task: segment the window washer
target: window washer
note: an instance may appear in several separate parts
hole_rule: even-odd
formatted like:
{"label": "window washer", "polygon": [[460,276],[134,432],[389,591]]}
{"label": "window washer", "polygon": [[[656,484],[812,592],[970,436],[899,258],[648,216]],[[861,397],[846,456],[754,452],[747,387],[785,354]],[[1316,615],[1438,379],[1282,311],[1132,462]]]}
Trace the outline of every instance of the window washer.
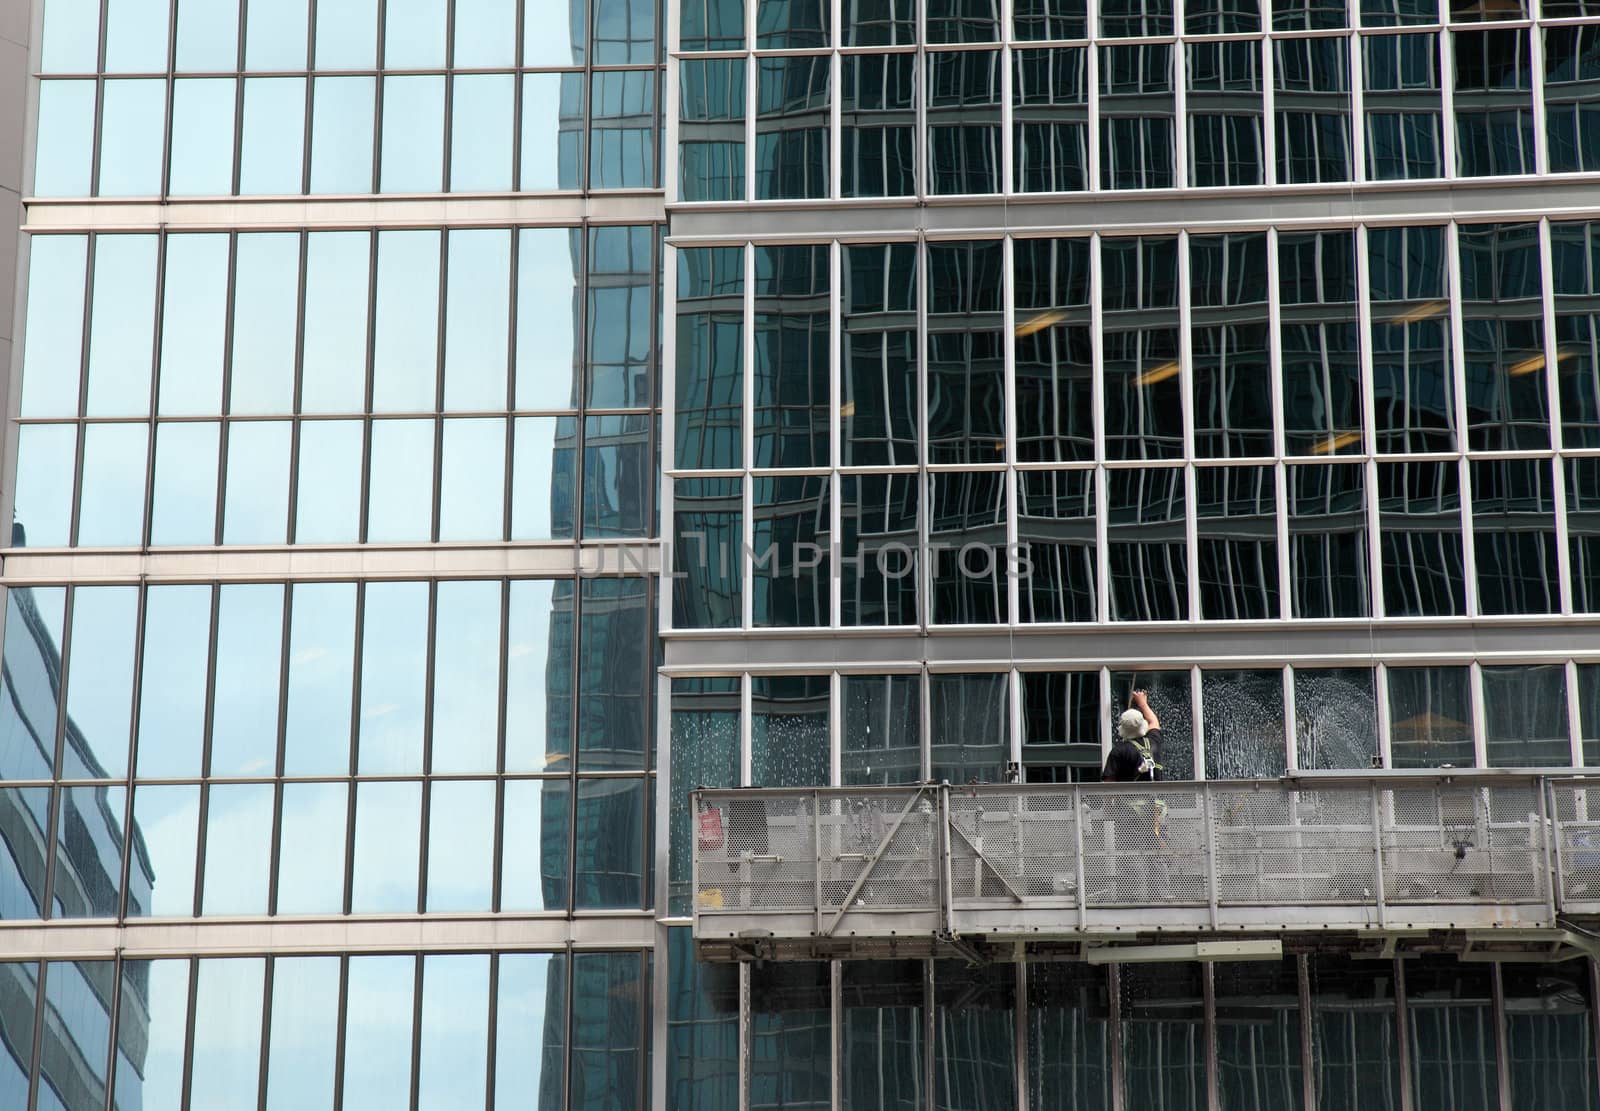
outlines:
{"label": "window washer", "polygon": [[[1164,826],[1168,806],[1162,800],[1143,797],[1120,797],[1112,799],[1106,813],[1118,827],[1112,838],[1113,853],[1129,853],[1134,859],[1113,866],[1119,898],[1136,902],[1144,898],[1160,901],[1170,894],[1165,862],[1160,856],[1167,848]],[[1153,782],[1160,779],[1162,737],[1160,720],[1143,688],[1131,692],[1131,705],[1118,720],[1118,734],[1102,769],[1102,781],[1125,783]]]}
{"label": "window washer", "polygon": [[1138,689],[1131,693],[1132,706],[1121,715],[1118,725],[1119,736],[1113,744],[1102,771],[1102,780],[1114,782],[1149,782],[1158,779],[1163,766],[1159,763],[1162,736],[1159,717],[1150,705],[1146,690]]}

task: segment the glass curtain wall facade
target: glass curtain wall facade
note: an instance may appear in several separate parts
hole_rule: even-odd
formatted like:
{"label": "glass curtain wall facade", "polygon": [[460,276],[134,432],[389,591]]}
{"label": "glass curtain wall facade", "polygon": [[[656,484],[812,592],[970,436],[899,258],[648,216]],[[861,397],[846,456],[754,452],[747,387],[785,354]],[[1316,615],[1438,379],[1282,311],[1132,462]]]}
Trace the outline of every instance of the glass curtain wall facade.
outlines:
{"label": "glass curtain wall facade", "polygon": [[1588,520],[1600,430],[1593,345],[1600,234],[1592,112],[1600,52],[1600,10],[1576,3],[1013,1],[1009,3],[693,0],[669,27],[669,306],[664,428],[670,583],[661,590],[665,665],[658,728],[667,815],[667,1104],[676,1107],[1124,1108],[1590,1107],[1597,1096],[1594,964],[1365,961],[1321,950],[1261,963],[1092,966],[1044,958],[972,970],[955,960],[696,965],[690,933],[691,788],[1093,780],[1131,690],[1146,687],[1163,723],[1168,778],[1264,778],[1301,770],[1594,767],[1600,752],[1600,661]]}
{"label": "glass curtain wall facade", "polygon": [[661,181],[662,11],[642,0],[37,0],[0,3],[0,37],[19,43],[17,160],[24,200],[3,504],[9,507],[0,752],[0,1105],[27,1109],[651,1107],[655,1102],[655,708],[660,360],[665,217]]}

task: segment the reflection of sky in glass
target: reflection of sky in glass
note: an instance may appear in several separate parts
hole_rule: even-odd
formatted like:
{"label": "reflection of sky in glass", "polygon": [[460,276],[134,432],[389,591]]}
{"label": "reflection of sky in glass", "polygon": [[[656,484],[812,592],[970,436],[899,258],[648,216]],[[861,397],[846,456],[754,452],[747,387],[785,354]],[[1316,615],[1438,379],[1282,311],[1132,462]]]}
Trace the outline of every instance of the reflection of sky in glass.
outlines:
{"label": "reflection of sky in glass", "polygon": [[409,956],[356,956],[349,960],[343,1091],[343,1107],[348,1111],[385,1111],[408,1106],[410,1099],[410,1069],[400,1064],[411,1059],[414,976],[414,958]]}
{"label": "reflection of sky in glass", "polygon": [[497,581],[439,583],[435,631],[434,701],[432,711],[432,771],[493,773],[496,762],[499,691],[499,640],[492,632],[500,628],[501,583]]}
{"label": "reflection of sky in glass", "polygon": [[197,786],[138,786],[134,793],[133,825],[138,836],[135,846],[142,845],[148,858],[151,881],[148,895],[142,895],[140,881],[130,878],[127,917],[153,916],[157,917],[190,916],[193,912],[199,793]]}
{"label": "reflection of sky in glass", "polygon": [[364,232],[334,232],[307,235],[307,266],[301,406],[304,412],[353,412],[363,408],[366,374],[368,291],[370,260],[370,236]]}
{"label": "reflection of sky in glass", "polygon": [[255,1111],[258,1068],[261,1042],[264,960],[260,958],[202,960],[198,964],[195,1010],[195,1040],[189,1098],[193,1107],[214,1111]]}
{"label": "reflection of sky in glass", "polygon": [[229,247],[228,236],[207,234],[168,237],[163,294],[162,331],[157,411],[165,416],[219,413],[226,318]]}
{"label": "reflection of sky in glass", "polygon": [[[501,909],[506,912],[566,909],[567,816],[570,812],[569,781],[565,780],[512,780],[505,783]],[[551,864],[558,864],[559,870],[553,877],[547,877]]]}
{"label": "reflection of sky in glass", "polygon": [[564,998],[564,984],[551,982],[565,977],[565,957],[556,953],[503,954],[499,959],[496,1024],[497,1030],[495,1091],[497,1108],[522,1108],[543,1107],[538,1094],[546,1089],[560,1090],[563,1063],[559,1055],[538,1051],[537,1047],[554,1043],[559,1047],[564,1040],[560,1031],[547,1031],[547,1006],[552,985],[557,999]]}
{"label": "reflection of sky in glass", "polygon": [[392,231],[379,234],[374,363],[373,406],[377,411],[416,411],[432,409],[435,404],[439,276],[439,231]]}
{"label": "reflection of sky in glass", "polygon": [[[233,153],[231,139],[233,135],[237,84],[233,78],[205,78],[201,79],[179,79],[173,83],[169,193],[174,196],[221,196],[232,193],[233,171]],[[235,61],[231,58],[207,69],[231,69]]]}
{"label": "reflection of sky in glass", "polygon": [[419,783],[368,783],[356,787],[356,817],[351,909],[353,913],[416,912],[421,791]]}
{"label": "reflection of sky in glass", "polygon": [[[551,664],[551,628],[555,583],[551,580],[524,580],[511,582],[506,709],[506,771],[544,771],[547,757],[548,718],[552,713],[562,717],[559,735],[564,743],[570,734],[569,722],[571,681],[558,677],[553,685],[557,700],[553,701],[549,672]],[[568,624],[562,645],[570,646],[571,602],[553,619]],[[570,668],[570,655],[558,652],[555,658],[559,667]]]}
{"label": "reflection of sky in glass", "polygon": [[319,0],[316,13],[315,55],[319,68],[372,68],[376,61],[377,18],[378,0]]}
{"label": "reflection of sky in glass", "polygon": [[145,414],[149,409],[150,367],[156,281],[156,240],[154,236],[107,236],[96,243],[91,335],[89,354],[87,416],[116,416]]}
{"label": "reflection of sky in glass", "polygon": [[272,816],[274,792],[271,784],[212,785],[209,792],[207,811],[206,858],[201,910],[204,915],[263,915],[268,909],[268,880],[272,843]]}
{"label": "reflection of sky in glass", "polygon": [[349,738],[355,635],[354,631],[355,585],[347,583],[303,584],[293,585],[288,674],[285,755],[285,775],[344,773],[349,771]]}
{"label": "reflection of sky in glass", "polygon": [[432,419],[375,420],[371,427],[371,456],[367,540],[374,543],[397,542],[425,542],[430,539],[432,510],[433,466],[435,427]]}
{"label": "reflection of sky in glass", "polygon": [[[181,1104],[184,1047],[189,985],[189,963],[186,959],[125,962],[122,975],[123,980],[119,1020],[115,1109],[119,1111],[141,1111],[177,1107]],[[148,978],[147,1011],[137,986],[142,978]],[[142,1062],[137,1059],[138,1046],[137,1035],[148,1033]]]}
{"label": "reflection of sky in glass", "polygon": [[290,233],[240,235],[238,239],[229,412],[238,413],[286,413],[292,406],[299,283],[300,236]]}
{"label": "reflection of sky in glass", "polygon": [[423,709],[426,681],[428,585],[420,582],[367,584],[365,595],[358,769],[362,774],[415,773],[422,771]]}
{"label": "reflection of sky in glass", "polygon": [[288,509],[289,461],[293,422],[284,420],[265,422],[234,422],[229,427],[223,539],[224,544],[282,544],[286,538]]}
{"label": "reflection of sky in glass", "polygon": [[278,0],[271,4],[257,4],[247,8],[245,63],[247,70],[292,70],[305,68],[308,13],[306,0]]}
{"label": "reflection of sky in glass", "polygon": [[[418,1092],[418,1111],[431,1111],[482,1106],[485,1099],[489,1010],[489,957],[485,954],[434,954],[423,957],[423,974]],[[515,1051],[531,1056],[533,1042]]]}
{"label": "reflection of sky in glass", "polygon": [[343,902],[348,787],[345,783],[285,783],[283,791],[276,914],[341,913]]}
{"label": "reflection of sky in glass", "polygon": [[79,388],[87,242],[85,236],[36,236],[30,244],[25,356],[20,416],[76,416]]}
{"label": "reflection of sky in glass", "polygon": [[[138,588],[130,587],[77,587],[74,594],[72,625],[73,644],[90,648],[75,653],[68,681],[66,711],[99,767],[93,774],[116,776],[125,775],[133,677],[135,626],[138,603]],[[88,772],[70,755],[63,770],[67,775],[81,775]]]}
{"label": "reflection of sky in glass", "polygon": [[220,431],[220,422],[169,422],[157,425],[155,464],[153,480],[150,541],[151,545],[209,544],[214,542],[215,530],[217,465]]}
{"label": "reflection of sky in glass", "polygon": [[491,780],[433,782],[430,794],[427,912],[468,911],[491,911],[493,872],[495,809],[495,783]]}
{"label": "reflection of sky in glass", "polygon": [[211,591],[210,586],[162,586],[149,588],[146,601],[137,759],[136,769],[141,777],[191,777],[200,774],[209,642]]}
{"label": "reflection of sky in glass", "polygon": [[509,312],[510,232],[504,229],[451,231],[448,243],[448,295],[445,336],[445,409],[488,410],[505,408]]}
{"label": "reflection of sky in glass", "polygon": [[340,966],[338,957],[279,957],[273,961],[272,1011],[265,1111],[317,1111],[331,1108],[333,1100],[339,993]]}
{"label": "reflection of sky in glass", "polygon": [[[230,70],[237,64],[237,52],[239,0],[207,0],[206,4],[181,4],[177,14],[175,66],[177,70],[216,72]],[[60,1],[52,0],[52,8]]]}

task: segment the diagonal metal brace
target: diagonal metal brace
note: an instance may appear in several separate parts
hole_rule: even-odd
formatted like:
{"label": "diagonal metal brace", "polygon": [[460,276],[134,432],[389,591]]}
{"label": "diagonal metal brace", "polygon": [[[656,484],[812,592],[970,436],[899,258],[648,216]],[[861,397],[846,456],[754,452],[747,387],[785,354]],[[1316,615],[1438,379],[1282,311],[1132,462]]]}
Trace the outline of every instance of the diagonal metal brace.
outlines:
{"label": "diagonal metal brace", "polygon": [[1018,903],[1025,903],[1026,899],[1006,878],[1000,871],[987,861],[982,852],[974,842],[962,829],[952,821],[948,825],[950,831],[960,837],[972,851],[977,861],[988,868],[989,872],[1001,883]]}
{"label": "diagonal metal brace", "polygon": [[[842,905],[829,924],[820,931],[821,937],[830,937],[848,911],[888,848],[899,829],[912,811],[923,798],[928,787],[922,786],[912,795],[882,839],[878,848],[868,859],[864,868],[842,901]],[[819,852],[818,869],[821,864]]]}

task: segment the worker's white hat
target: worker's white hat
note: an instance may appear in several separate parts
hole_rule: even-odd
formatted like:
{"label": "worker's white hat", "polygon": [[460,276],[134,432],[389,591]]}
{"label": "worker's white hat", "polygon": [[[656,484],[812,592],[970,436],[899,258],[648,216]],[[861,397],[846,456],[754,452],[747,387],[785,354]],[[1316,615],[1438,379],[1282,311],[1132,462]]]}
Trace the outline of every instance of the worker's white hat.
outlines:
{"label": "worker's white hat", "polygon": [[1149,726],[1143,714],[1137,708],[1129,708],[1123,712],[1119,720],[1119,731],[1122,738],[1130,740],[1144,736],[1148,732]]}

